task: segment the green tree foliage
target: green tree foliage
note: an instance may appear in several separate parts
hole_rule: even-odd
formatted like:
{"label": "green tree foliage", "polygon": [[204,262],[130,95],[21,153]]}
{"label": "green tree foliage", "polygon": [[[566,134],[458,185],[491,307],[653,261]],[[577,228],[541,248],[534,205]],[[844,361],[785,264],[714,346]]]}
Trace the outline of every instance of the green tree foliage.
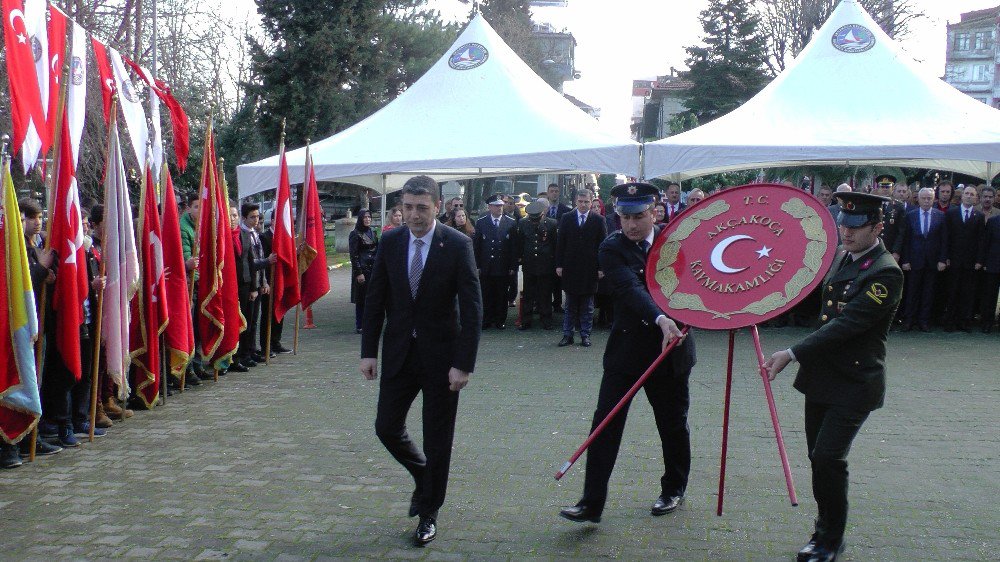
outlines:
{"label": "green tree foliage", "polygon": [[700,13],[700,18],[704,32],[704,45],[687,47],[689,73],[685,76],[693,85],[686,93],[684,102],[690,113],[696,117],[698,123],[704,124],[737,108],[762,89],[766,82],[764,70],[764,40],[757,30],[759,19],[750,9],[750,0],[710,0],[708,7]]}
{"label": "green tree foliage", "polygon": [[[249,79],[243,84],[244,98],[229,128],[220,134],[227,149],[236,149],[239,163],[275,151],[279,143],[282,121],[286,119],[286,146],[293,147],[303,146],[307,139],[317,140],[343,130],[371,114],[396,97],[423,74],[454,40],[456,27],[441,23],[439,12],[424,9],[425,0],[256,0],[268,43],[250,37],[251,70]],[[241,144],[246,134],[250,134],[251,144]]]}

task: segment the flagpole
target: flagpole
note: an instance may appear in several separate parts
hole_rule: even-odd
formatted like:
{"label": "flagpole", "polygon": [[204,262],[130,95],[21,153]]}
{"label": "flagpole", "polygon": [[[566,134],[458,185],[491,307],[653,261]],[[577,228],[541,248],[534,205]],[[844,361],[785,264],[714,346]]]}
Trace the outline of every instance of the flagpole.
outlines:
{"label": "flagpole", "polygon": [[[51,167],[47,167],[48,182],[47,209],[49,213],[44,244],[45,253],[51,251],[52,218],[56,185],[60,162],[62,127],[63,118],[67,93],[67,73],[70,65],[65,64],[65,49],[62,55],[64,63],[61,69],[60,84],[58,98],[52,161]],[[43,283],[38,309],[41,313],[38,318],[39,336],[35,345],[35,356],[36,376],[40,389],[43,344],[48,290],[47,283]],[[31,434],[31,441],[29,447],[29,460],[33,462],[36,455],[37,431],[37,424]]]}
{"label": "flagpole", "polygon": [[[306,224],[308,220],[305,213],[309,195],[309,186],[312,166],[310,150],[311,150],[311,139],[306,138],[306,148],[304,178],[303,187],[300,193],[301,204],[299,210],[299,229],[298,234],[299,240],[297,245],[300,250],[305,244],[305,238]],[[295,323],[293,335],[293,355],[297,355],[300,326],[300,313],[302,309],[301,296],[300,294],[300,300],[296,307],[295,318]],[[300,288],[301,294],[301,282],[303,271],[299,271],[297,266],[297,274],[299,278]]]}
{"label": "flagpole", "polygon": [[[91,374],[92,376],[90,394],[91,399],[89,417],[89,442],[93,442],[95,434],[96,413],[98,398],[98,381],[100,360],[101,337],[103,314],[103,305],[104,289],[102,288],[98,295],[94,339],[92,355],[92,365]],[[106,271],[106,259],[102,254],[99,274],[99,278],[104,278]]]}
{"label": "flagpole", "polygon": [[[265,346],[264,353],[265,365],[269,365],[271,346],[271,339],[274,305],[274,297],[273,290],[269,291],[267,321],[265,337]],[[286,119],[283,117],[279,149],[279,169],[284,160],[285,154]],[[273,284],[276,272],[276,263],[270,264],[270,280],[273,288]],[[276,222],[277,209],[272,208],[272,231]],[[276,196],[275,203],[278,203],[278,192],[280,192],[280,185],[281,181],[279,176],[279,186],[276,190]],[[274,252],[272,236],[272,253]]]}

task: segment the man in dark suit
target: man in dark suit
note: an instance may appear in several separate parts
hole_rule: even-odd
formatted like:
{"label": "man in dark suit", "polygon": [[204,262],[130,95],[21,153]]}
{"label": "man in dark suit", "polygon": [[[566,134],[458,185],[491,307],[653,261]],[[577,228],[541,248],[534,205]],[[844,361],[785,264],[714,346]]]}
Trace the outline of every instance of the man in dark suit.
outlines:
{"label": "man in dark suit", "polygon": [[980,301],[982,329],[983,333],[991,333],[995,325],[997,314],[998,293],[1000,293],[1000,214],[987,220],[980,248],[980,261],[985,271],[984,288]]}
{"label": "man in dark suit", "polygon": [[894,252],[900,254],[900,263],[903,271],[907,272],[905,308],[902,331],[909,331],[916,321],[921,331],[929,332],[931,313],[934,295],[934,283],[938,273],[945,270],[948,257],[948,235],[944,213],[934,208],[934,190],[930,188],[922,188],[918,194],[918,207],[907,214]]}
{"label": "man in dark suit", "polygon": [[605,219],[591,210],[593,194],[585,188],[576,191],[576,209],[563,215],[559,225],[556,258],[556,274],[560,277],[562,288],[566,295],[565,312],[563,319],[563,337],[558,346],[571,345],[574,341],[574,327],[578,322],[582,346],[587,347],[591,345],[590,337],[593,324],[594,301],[599,278],[603,275],[598,265],[598,249],[607,234]]}
{"label": "man in dark suit", "polygon": [[483,329],[492,324],[499,329],[505,328],[507,314],[509,278],[511,274],[516,273],[513,238],[515,221],[502,213],[504,202],[501,194],[497,193],[490,197],[488,201],[489,213],[479,218],[476,223],[474,250],[482,290],[483,310]]}
{"label": "man in dark suit", "polygon": [[946,215],[946,229],[948,234],[947,291],[945,331],[952,331],[956,328],[970,333],[974,311],[979,271],[982,267],[979,248],[985,227],[985,221],[982,213],[974,208],[979,196],[974,186],[965,186],[961,194],[961,204],[950,208]]}
{"label": "man in dark suit", "polygon": [[[482,321],[482,301],[471,240],[467,236],[434,220],[439,206],[437,182],[426,176],[415,176],[403,185],[401,199],[406,228],[395,228],[384,234],[379,247],[367,294],[363,326],[360,371],[368,381],[377,378],[378,343],[384,329],[382,372],[375,426],[377,435],[393,457],[414,477],[415,486],[408,515],[420,517],[414,541],[422,546],[437,537],[436,519],[446,493],[459,393],[466,385],[475,366]],[[410,440],[405,423],[408,412],[417,394],[423,392],[423,452]]]}
{"label": "man in dark suit", "polygon": [[[656,188],[650,184],[630,183],[614,187],[612,195],[617,197],[616,208],[621,217],[622,229],[609,236],[600,246],[600,265],[611,288],[614,305],[614,320],[603,359],[604,370],[591,431],[599,425],[671,340],[683,336],[678,327],[654,302],[645,283],[646,256],[653,241],[660,230],[654,223],[652,207]],[[696,359],[693,335],[689,335],[655,370],[643,387],[653,410],[660,438],[665,470],[661,478],[660,495],[652,507],[651,514],[658,517],[676,510],[683,501],[690,468],[690,438],[687,417],[689,403],[688,378]],[[588,452],[583,496],[576,505],[561,510],[560,516],[575,522],[599,522],[606,502],[609,481],[617,457],[630,403],[626,405],[592,443]]]}
{"label": "man in dark suit", "polygon": [[882,228],[882,198],[862,193],[837,193],[843,207],[837,221],[842,240],[841,253],[822,283],[823,299],[819,328],[789,349],[774,352],[766,364],[771,381],[792,361],[801,363],[793,386],[805,395],[805,429],[812,472],[812,487],[818,510],[814,535],[798,554],[797,561],[832,562],[843,550],[848,508],[848,483],[847,456],[853,440],[871,411],[882,406],[885,392],[885,363],[887,334],[902,295],[903,274],[878,237]]}
{"label": "man in dark suit", "polygon": [[527,217],[518,222],[516,229],[515,244],[515,253],[516,259],[522,270],[524,291],[521,306],[521,323],[519,330],[530,329],[533,312],[537,309],[543,328],[547,330],[552,329],[552,311],[550,299],[550,273],[553,269],[555,250],[557,243],[557,228],[555,220],[543,215],[547,207],[543,201],[536,201],[529,204],[526,208]]}
{"label": "man in dark suit", "polygon": [[264,359],[261,355],[255,355],[256,339],[260,314],[260,295],[269,292],[269,286],[265,277],[265,270],[276,261],[276,256],[265,254],[256,228],[260,218],[259,205],[252,203],[244,203],[240,210],[241,219],[239,235],[241,251],[236,254],[238,294],[242,313],[247,323],[247,329],[240,334],[240,340],[235,359],[229,370],[244,373],[248,367],[252,367]]}
{"label": "man in dark suit", "polygon": [[682,210],[686,208],[686,204],[680,202],[681,186],[676,183],[670,183],[667,188],[666,193],[666,200],[664,201],[665,211],[664,223],[668,223]]}

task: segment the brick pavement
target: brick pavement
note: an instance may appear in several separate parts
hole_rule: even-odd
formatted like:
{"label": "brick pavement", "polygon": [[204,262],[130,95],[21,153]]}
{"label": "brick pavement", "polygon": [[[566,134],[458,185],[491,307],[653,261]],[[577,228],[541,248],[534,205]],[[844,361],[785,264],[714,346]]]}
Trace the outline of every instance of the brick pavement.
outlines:
{"label": "brick pavement", "polygon": [[[648,515],[661,468],[651,411],[641,395],[633,409],[601,525],[577,525],[556,517],[559,507],[575,503],[582,489],[583,460],[558,484],[551,475],[584,438],[596,398],[601,354],[608,332],[596,331],[593,348],[555,348],[558,332],[485,332],[473,381],[462,394],[448,500],[441,514],[439,539],[422,550],[409,545],[415,520],[406,517],[411,481],[374,437],[373,424],[377,385],[357,375],[358,336],[353,333],[353,310],[346,300],[348,271],[333,271],[333,293],[316,307],[317,330],[303,331],[299,356],[282,356],[248,374],[232,374],[169,399],[165,408],[139,413],[93,444],[0,473],[0,551],[3,559],[34,560],[127,558],[213,560],[670,558],[685,560],[790,560],[810,532],[813,512],[801,417],[802,397],[790,387],[792,373],[781,374],[774,388],[801,506],[789,506],[749,337],[743,333],[738,340],[725,516],[715,517],[726,338],[722,333],[697,332],[699,360],[692,379],[693,468],[686,504],[677,513],[654,519]],[[851,453],[852,507],[847,560],[995,560],[1000,516],[995,497],[998,468],[998,337],[978,334],[893,334],[887,406],[868,420]],[[806,332],[793,328],[762,331],[765,350],[783,348]],[[418,407],[410,425],[419,440]]]}

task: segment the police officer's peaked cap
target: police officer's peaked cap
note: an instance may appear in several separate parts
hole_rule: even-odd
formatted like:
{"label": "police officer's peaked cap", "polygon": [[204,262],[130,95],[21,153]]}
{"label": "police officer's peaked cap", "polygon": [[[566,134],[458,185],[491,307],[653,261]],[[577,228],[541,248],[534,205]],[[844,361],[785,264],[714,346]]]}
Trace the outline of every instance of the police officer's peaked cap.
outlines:
{"label": "police officer's peaked cap", "polygon": [[653,205],[655,200],[655,196],[659,193],[656,187],[647,183],[632,182],[616,186],[611,191],[611,195],[616,198],[615,210],[620,215],[641,213]]}
{"label": "police officer's peaked cap", "polygon": [[855,228],[882,221],[882,204],[891,200],[881,196],[856,192],[841,192],[834,195],[840,202],[840,212],[837,218],[837,225]]}
{"label": "police officer's peaked cap", "polygon": [[487,199],[487,204],[492,205],[503,205],[504,203],[503,199],[503,195],[499,193],[495,193]]}

